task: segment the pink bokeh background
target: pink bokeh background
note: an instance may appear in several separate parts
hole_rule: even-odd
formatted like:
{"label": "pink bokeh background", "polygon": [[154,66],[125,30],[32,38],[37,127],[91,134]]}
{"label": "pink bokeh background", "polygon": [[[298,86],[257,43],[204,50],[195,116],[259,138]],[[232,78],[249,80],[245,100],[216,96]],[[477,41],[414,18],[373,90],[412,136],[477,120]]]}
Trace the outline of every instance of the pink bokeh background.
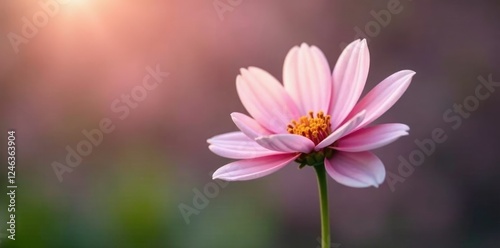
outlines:
{"label": "pink bokeh background", "polygon": [[[320,233],[318,204],[314,172],[308,168],[301,170],[292,165],[266,178],[247,182],[230,183],[186,224],[178,204],[192,204],[195,189],[202,190],[211,180],[210,173],[229,161],[212,154],[207,147],[206,138],[236,129],[229,116],[232,111],[246,113],[236,94],[235,79],[241,67],[255,66],[265,69],[281,80],[283,61],[289,49],[304,42],[320,47],[333,67],[341,51],[341,45],[356,39],[356,27],[362,29],[377,22],[371,12],[380,13],[393,1],[242,1],[230,7],[221,20],[213,1],[112,1],[80,0],[58,5],[60,9],[16,53],[8,37],[9,33],[22,34],[23,18],[31,20],[48,0],[0,2],[0,108],[2,137],[11,129],[16,129],[18,141],[19,209],[18,241],[0,240],[7,247],[127,247],[315,247]],[[443,113],[473,94],[480,75],[500,81],[499,15],[500,5],[494,1],[421,1],[399,0],[401,11],[392,15],[386,26],[378,23],[379,32],[370,39],[371,66],[367,86],[369,90],[387,76],[402,69],[411,69],[417,72],[409,89],[398,103],[377,122],[404,122],[411,127],[410,135],[376,151],[390,172],[397,173],[400,154],[405,158],[417,147],[413,140],[430,138],[434,128],[443,128],[449,137],[421,166],[392,192],[386,183],[377,189],[353,189],[329,181],[333,241],[344,247],[497,247],[500,239],[499,126],[499,92],[493,92],[455,131],[443,118]],[[64,162],[67,146],[74,147],[85,138],[81,131],[98,128],[102,118],[110,118],[116,127],[71,173],[64,174],[60,183],[51,165],[55,161]],[[170,74],[121,120],[110,104],[140,84],[147,74],[146,67],[157,65]],[[6,198],[0,199],[0,230],[5,230]],[[2,168],[1,187],[5,185],[6,169]],[[7,150],[4,141],[0,149]]]}

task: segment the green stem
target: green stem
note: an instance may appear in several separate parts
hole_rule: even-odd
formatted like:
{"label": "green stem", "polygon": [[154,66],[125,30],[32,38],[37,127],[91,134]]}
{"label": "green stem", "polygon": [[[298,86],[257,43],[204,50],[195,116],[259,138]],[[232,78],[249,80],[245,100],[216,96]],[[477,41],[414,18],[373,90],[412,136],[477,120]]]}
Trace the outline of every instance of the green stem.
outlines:
{"label": "green stem", "polygon": [[324,164],[320,164],[315,166],[314,167],[317,175],[318,185],[320,200],[321,224],[321,248],[330,248],[330,234],[329,215],[328,200],[327,189],[326,172]]}

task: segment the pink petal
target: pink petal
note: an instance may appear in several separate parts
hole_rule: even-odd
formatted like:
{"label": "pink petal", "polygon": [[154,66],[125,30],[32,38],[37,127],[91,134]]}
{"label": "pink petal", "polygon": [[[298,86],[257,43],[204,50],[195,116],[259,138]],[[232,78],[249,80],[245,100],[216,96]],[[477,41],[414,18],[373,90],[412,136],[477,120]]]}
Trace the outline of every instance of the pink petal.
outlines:
{"label": "pink petal", "polygon": [[259,68],[252,67],[247,70],[241,68],[241,74],[237,78],[237,92],[243,104],[252,117],[265,128],[276,133],[282,133],[286,132],[287,126],[291,120],[296,120],[299,116],[299,112],[295,104],[283,87],[273,76]]}
{"label": "pink petal", "polygon": [[223,146],[230,146],[244,142],[251,142],[256,143],[255,141],[247,137],[244,133],[240,132],[227,132],[229,133],[220,134],[208,139],[207,142],[212,145]]}
{"label": "pink petal", "polygon": [[362,123],[356,128],[358,129],[371,123],[383,114],[395,104],[406,90],[408,87],[415,72],[410,70],[403,70],[391,75],[380,83],[367,94],[353,109],[349,116],[353,116],[362,110],[366,110],[367,112],[366,116]]}
{"label": "pink petal", "polygon": [[329,146],[339,139],[346,135],[360,124],[364,118],[366,112],[362,111],[360,113],[352,118],[340,127],[333,132],[316,146],[315,149],[317,151],[325,147]]}
{"label": "pink petal", "polygon": [[308,45],[304,43],[299,47],[295,47],[291,49],[285,59],[283,71],[283,77],[284,87],[291,97],[297,103],[302,115],[306,115],[310,111],[317,112],[322,111],[327,113],[329,107],[331,91],[331,71],[327,60],[323,53],[317,47]]}
{"label": "pink petal", "polygon": [[238,181],[249,180],[259,178],[270,174],[280,169],[296,159],[300,155],[288,154],[281,155],[276,155],[252,159],[236,161],[225,165],[215,171],[213,175],[213,179],[220,179],[230,181]]}
{"label": "pink petal", "polygon": [[231,114],[231,116],[233,121],[238,128],[251,139],[254,139],[261,136],[269,135],[272,133],[263,127],[256,121],[250,117],[244,114],[243,114],[235,112]]}
{"label": "pink petal", "polygon": [[394,141],[402,136],[408,135],[409,128],[407,125],[398,123],[393,123],[389,124],[383,124],[365,128],[362,128],[348,135],[337,141],[337,143],[334,149],[342,151],[351,152],[355,152],[366,151],[378,148],[386,145]]}
{"label": "pink petal", "polygon": [[383,164],[378,157],[372,153],[368,152],[351,153],[347,152],[338,152],[329,160],[325,158],[325,167],[327,172],[333,179],[339,183],[347,186],[359,188],[372,186],[377,187],[384,181],[386,172]]}
{"label": "pink petal", "polygon": [[258,144],[253,140],[247,137],[244,133],[240,132],[231,132],[224,134],[218,135],[208,140],[210,144],[209,149],[216,154],[220,156],[232,159],[247,159],[267,156],[271,155],[282,154],[282,153],[264,148]]}
{"label": "pink petal", "polygon": [[255,141],[262,146],[268,149],[277,151],[293,153],[295,152],[308,153],[313,150],[315,144],[309,139],[303,136],[298,135],[294,134],[275,134],[277,135],[264,136],[257,138]]}
{"label": "pink petal", "polygon": [[365,40],[355,40],[345,48],[338,60],[333,71],[333,79],[332,98],[330,104],[330,113],[332,117],[332,128],[336,128],[343,122],[357,102],[364,88],[368,74],[370,61],[369,51]]}

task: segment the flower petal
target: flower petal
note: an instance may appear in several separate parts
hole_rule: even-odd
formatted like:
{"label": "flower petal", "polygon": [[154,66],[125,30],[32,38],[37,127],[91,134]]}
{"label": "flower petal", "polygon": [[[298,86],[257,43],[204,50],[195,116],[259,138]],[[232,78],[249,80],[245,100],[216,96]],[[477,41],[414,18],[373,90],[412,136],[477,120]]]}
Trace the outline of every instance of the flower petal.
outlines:
{"label": "flower petal", "polygon": [[238,181],[249,180],[259,178],[270,174],[280,169],[296,159],[300,155],[290,154],[284,154],[280,155],[276,155],[252,159],[236,161],[225,165],[215,171],[213,175],[213,179],[220,179],[230,181]]}
{"label": "flower petal", "polygon": [[267,149],[261,146],[241,132],[231,132],[215,136],[207,141],[210,143],[209,149],[216,154],[220,156],[232,159],[247,159],[267,156],[272,155],[281,154],[283,153],[272,150]]}
{"label": "flower petal", "polygon": [[285,133],[289,121],[299,118],[299,112],[295,104],[283,87],[273,76],[261,69],[253,67],[247,69],[241,69],[241,74],[237,78],[237,92],[244,106],[253,118],[265,128],[276,133]]}
{"label": "flower petal", "polygon": [[370,127],[360,129],[348,135],[337,141],[336,146],[332,148],[337,150],[349,152],[355,152],[366,151],[378,148],[386,145],[394,141],[402,136],[408,135],[409,128],[407,125],[398,123],[391,123],[387,124],[382,124]]}
{"label": "flower petal", "polygon": [[317,145],[316,144],[315,150],[317,151],[325,147],[329,146],[339,139],[346,135],[360,124],[364,118],[365,114],[365,111],[361,111],[360,113],[352,118],[340,127],[338,128],[327,137],[323,140]]}
{"label": "flower petal", "polygon": [[275,134],[277,135],[264,136],[257,138],[255,141],[262,146],[271,150],[294,153],[295,152],[308,153],[313,150],[314,146],[315,146],[314,142],[307,138],[306,137],[294,134]]}
{"label": "flower petal", "polygon": [[247,136],[252,139],[254,139],[261,136],[269,135],[272,133],[263,127],[256,121],[250,117],[244,114],[235,112],[231,114],[232,119],[236,126]]}
{"label": "flower petal", "polygon": [[392,107],[407,89],[415,72],[410,70],[404,70],[393,74],[380,83],[374,88],[357,104],[349,115],[350,116],[356,115],[359,111],[363,110],[367,111],[365,119],[363,121],[356,129],[358,129],[367,125],[374,121]]}
{"label": "flower petal", "polygon": [[255,141],[249,138],[242,132],[227,132],[229,133],[220,134],[208,139],[207,142],[212,145],[223,146],[229,146],[236,145],[242,142],[250,141],[255,143]]}
{"label": "flower petal", "polygon": [[344,121],[355,105],[359,98],[364,88],[369,70],[370,58],[366,40],[355,40],[345,48],[338,60],[333,71],[333,79],[332,98],[330,104],[330,112],[332,119],[332,128],[335,129]]}
{"label": "flower petal", "polygon": [[338,152],[330,159],[325,159],[325,167],[327,172],[333,179],[339,183],[347,186],[359,188],[372,186],[377,187],[384,181],[386,173],[384,166],[380,159],[371,152],[362,152],[356,153],[342,152]]}
{"label": "flower petal", "polygon": [[290,50],[285,59],[283,71],[283,79],[284,87],[301,111],[301,115],[305,115],[310,111],[317,112],[322,111],[327,113],[329,107],[331,91],[331,71],[327,59],[318,47],[308,45],[304,43],[299,47],[296,46]]}

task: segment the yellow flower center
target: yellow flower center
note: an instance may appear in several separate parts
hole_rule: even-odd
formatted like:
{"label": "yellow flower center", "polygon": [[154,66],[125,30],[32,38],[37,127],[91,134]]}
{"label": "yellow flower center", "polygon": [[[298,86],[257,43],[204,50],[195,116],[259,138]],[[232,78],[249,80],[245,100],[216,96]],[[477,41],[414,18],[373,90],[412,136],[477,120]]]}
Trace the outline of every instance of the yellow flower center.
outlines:
{"label": "yellow flower center", "polygon": [[330,115],[325,115],[322,111],[318,112],[315,116],[313,111],[310,111],[308,115],[300,117],[298,121],[292,120],[288,126],[287,131],[292,134],[301,135],[310,139],[317,145],[331,133]]}

